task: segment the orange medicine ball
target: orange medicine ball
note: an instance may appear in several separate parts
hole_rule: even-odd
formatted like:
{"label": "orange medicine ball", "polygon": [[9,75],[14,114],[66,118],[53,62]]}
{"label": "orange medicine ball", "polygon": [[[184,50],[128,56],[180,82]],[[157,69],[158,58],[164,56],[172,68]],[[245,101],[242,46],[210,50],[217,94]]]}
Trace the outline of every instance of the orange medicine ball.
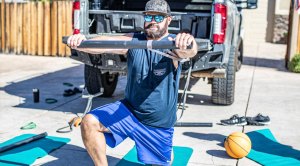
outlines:
{"label": "orange medicine ball", "polygon": [[251,141],[249,137],[245,134],[241,132],[233,132],[235,133],[231,133],[226,139],[224,143],[225,148],[228,155],[233,158],[238,158],[236,159],[242,158],[246,156],[247,156],[251,149]]}

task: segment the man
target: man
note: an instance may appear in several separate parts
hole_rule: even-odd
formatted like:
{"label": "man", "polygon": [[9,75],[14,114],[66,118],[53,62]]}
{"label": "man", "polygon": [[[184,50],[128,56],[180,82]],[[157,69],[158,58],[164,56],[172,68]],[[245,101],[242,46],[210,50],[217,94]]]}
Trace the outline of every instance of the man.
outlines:
{"label": "man", "polygon": [[[85,146],[95,165],[108,165],[106,155],[106,144],[113,148],[128,137],[135,141],[138,154],[138,160],[146,164],[161,165],[170,165],[173,159],[172,144],[174,125],[176,121],[176,108],[181,67],[180,62],[175,59],[182,58],[189,58],[197,55],[197,45],[192,35],[185,33],[180,33],[176,35],[168,33],[168,26],[172,19],[169,5],[163,0],[151,0],[146,3],[144,14],[144,34],[128,34],[121,36],[99,36],[90,40],[175,40],[175,44],[178,49],[172,50],[164,49],[155,50],[143,49],[91,49],[77,48],[82,41],[87,39],[82,35],[73,35],[68,40],[68,45],[77,50],[97,54],[107,53],[120,54],[127,54],[128,71],[127,82],[124,100],[102,106],[91,111],[84,117],[81,126],[82,138]],[[161,55],[162,52],[167,52],[174,58],[172,59]],[[188,45],[192,45],[192,49],[187,49]]]}

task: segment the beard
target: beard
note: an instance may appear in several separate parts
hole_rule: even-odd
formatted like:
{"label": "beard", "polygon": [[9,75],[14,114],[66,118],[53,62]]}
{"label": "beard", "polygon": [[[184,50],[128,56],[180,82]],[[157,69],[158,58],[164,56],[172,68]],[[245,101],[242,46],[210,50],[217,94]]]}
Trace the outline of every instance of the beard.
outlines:
{"label": "beard", "polygon": [[[144,31],[146,35],[149,39],[155,40],[158,39],[166,34],[167,30],[168,27],[167,22],[166,22],[162,29],[158,26],[160,25],[154,24],[149,24],[148,26],[144,26]],[[157,29],[158,30],[153,30],[149,29],[152,27],[156,27]]]}

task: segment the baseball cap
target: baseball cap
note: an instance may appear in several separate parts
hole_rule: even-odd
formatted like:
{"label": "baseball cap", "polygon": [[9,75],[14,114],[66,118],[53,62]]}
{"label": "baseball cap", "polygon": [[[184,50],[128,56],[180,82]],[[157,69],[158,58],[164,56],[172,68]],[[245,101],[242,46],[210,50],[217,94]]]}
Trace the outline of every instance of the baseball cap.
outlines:
{"label": "baseball cap", "polygon": [[151,0],[147,2],[145,8],[145,12],[144,10],[143,14],[150,12],[154,12],[161,13],[165,15],[169,15],[170,17],[171,13],[171,12],[169,4],[164,0]]}

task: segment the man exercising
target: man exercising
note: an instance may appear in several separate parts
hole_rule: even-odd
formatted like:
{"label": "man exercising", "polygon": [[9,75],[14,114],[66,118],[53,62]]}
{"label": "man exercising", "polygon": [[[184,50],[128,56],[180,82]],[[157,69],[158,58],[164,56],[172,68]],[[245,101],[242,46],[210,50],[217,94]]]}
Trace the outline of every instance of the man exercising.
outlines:
{"label": "man exercising", "polygon": [[[70,36],[68,40],[68,45],[74,49],[85,52],[95,54],[111,53],[112,54],[127,54],[127,66],[128,70],[127,81],[127,85],[125,91],[125,98],[120,101],[102,106],[91,111],[83,118],[81,125],[81,130],[83,142],[95,165],[108,165],[106,155],[106,144],[111,147],[115,147],[128,137],[135,142],[138,154],[138,160],[146,164],[161,165],[171,165],[173,157],[172,146],[174,127],[176,120],[176,110],[179,82],[181,71],[181,65],[178,59],[187,58],[191,58],[197,54],[197,45],[193,36],[187,33],[180,33],[176,35],[168,33],[168,27],[172,19],[169,4],[164,0],[151,0],[146,3],[144,14],[144,33],[127,34],[122,36],[99,36],[89,40],[131,40],[174,40],[177,48],[173,50],[167,49],[101,49],[77,48],[83,40],[86,40],[85,36],[79,34]],[[162,56],[162,54],[169,55],[169,57]],[[193,47],[187,50],[187,46]]]}

